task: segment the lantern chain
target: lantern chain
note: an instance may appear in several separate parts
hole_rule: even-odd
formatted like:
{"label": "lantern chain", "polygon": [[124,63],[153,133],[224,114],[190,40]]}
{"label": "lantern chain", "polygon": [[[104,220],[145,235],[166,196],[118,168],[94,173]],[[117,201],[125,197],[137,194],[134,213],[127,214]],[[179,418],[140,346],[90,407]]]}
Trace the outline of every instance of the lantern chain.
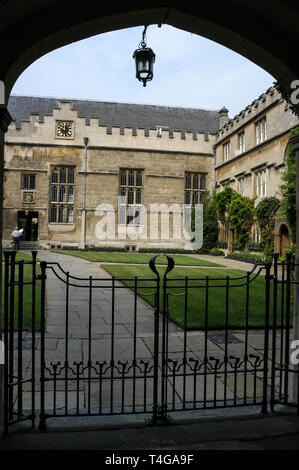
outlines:
{"label": "lantern chain", "polygon": [[144,26],[144,29],[142,35],[142,41],[139,43],[139,47],[145,48],[146,46],[146,31],[148,27],[148,25]]}

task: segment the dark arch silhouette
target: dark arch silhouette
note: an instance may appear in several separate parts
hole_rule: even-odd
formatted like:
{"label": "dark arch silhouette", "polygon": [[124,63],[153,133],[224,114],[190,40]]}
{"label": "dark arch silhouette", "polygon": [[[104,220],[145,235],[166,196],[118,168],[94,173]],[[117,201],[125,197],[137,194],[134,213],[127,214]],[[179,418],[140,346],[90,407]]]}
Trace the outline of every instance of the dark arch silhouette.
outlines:
{"label": "dark arch silhouette", "polygon": [[249,2],[230,0],[210,0],[206,2],[180,2],[173,0],[153,0],[149,2],[130,2],[126,3],[108,2],[104,3],[97,0],[64,0],[45,0],[38,2],[31,0],[6,0],[0,8],[0,29],[1,49],[0,78],[6,83],[6,100],[18,76],[32,63],[43,55],[61,46],[101,33],[146,24],[166,23],[173,26],[211,39],[246,57],[267,71],[278,80],[285,89],[289,89],[290,81],[299,77],[299,64],[292,51],[299,50],[299,32],[298,28],[299,12],[299,5],[296,1],[253,0]]}
{"label": "dark arch silhouette", "polygon": [[[0,80],[5,83],[5,99],[7,103],[12,88],[16,80],[26,68],[43,55],[57,48],[100,33],[136,26],[165,23],[180,29],[200,35],[217,42],[242,55],[267,71],[277,79],[285,92],[289,92],[291,80],[299,79],[299,63],[297,55],[299,48],[299,4],[297,0],[212,0],[196,2],[185,2],[174,0],[155,0],[140,2],[102,2],[98,0],[2,0],[0,4],[0,39],[1,43]],[[1,167],[4,156],[4,134],[10,121],[10,117],[5,108],[5,103],[0,103],[0,149]],[[0,184],[0,224],[4,187]],[[0,409],[2,413],[3,393],[0,393]],[[3,392],[3,379],[0,375],[0,392]],[[0,418],[0,435],[2,422]],[[2,233],[0,226],[0,238]],[[0,314],[0,326],[2,321]]]}

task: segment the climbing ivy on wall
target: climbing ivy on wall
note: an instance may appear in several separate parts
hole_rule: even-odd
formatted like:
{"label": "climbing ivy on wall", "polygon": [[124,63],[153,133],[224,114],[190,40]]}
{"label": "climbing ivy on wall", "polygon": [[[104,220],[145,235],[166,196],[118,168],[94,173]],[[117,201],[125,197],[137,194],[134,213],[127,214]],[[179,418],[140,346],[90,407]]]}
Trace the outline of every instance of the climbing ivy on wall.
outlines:
{"label": "climbing ivy on wall", "polygon": [[228,211],[228,207],[233,198],[237,196],[238,194],[235,190],[230,187],[226,187],[224,190],[218,193],[214,194],[214,195],[213,199],[218,212],[219,219],[223,222],[225,222],[226,217],[224,213]]}
{"label": "climbing ivy on wall", "polygon": [[[281,175],[282,185],[281,183],[280,189],[282,198],[281,205],[281,209],[280,213],[285,216],[288,222],[291,232],[292,240],[294,244],[296,240],[296,158],[295,153],[293,150],[293,146],[289,143],[286,154],[285,161],[285,168]],[[299,132],[299,127],[295,127],[291,132],[291,134]]]}
{"label": "climbing ivy on wall", "polygon": [[216,206],[214,200],[207,194],[205,198],[203,209],[203,244],[202,249],[208,251],[216,247],[218,238],[219,228]]}
{"label": "climbing ivy on wall", "polygon": [[254,220],[254,199],[251,199],[238,194],[233,197],[227,208],[228,212],[228,220],[230,227],[234,230],[236,237],[237,241],[242,249],[249,242],[250,234],[250,230],[253,224]]}
{"label": "climbing ivy on wall", "polygon": [[231,229],[234,229],[235,240],[241,249],[248,243],[249,239],[250,230],[253,224],[254,218],[254,199],[242,196],[230,187],[226,187],[224,190],[214,195],[214,200],[218,211],[219,219],[224,223],[228,222]]}
{"label": "climbing ivy on wall", "polygon": [[[217,210],[213,197],[210,196],[206,191],[203,203],[203,244],[200,250],[200,252],[204,253],[209,251],[217,246],[219,228]],[[196,227],[195,226],[195,211],[193,205],[191,216],[191,230],[194,231]]]}
{"label": "climbing ivy on wall", "polygon": [[277,212],[280,202],[278,198],[274,197],[266,197],[261,200],[255,209],[255,215],[258,225],[261,237],[260,245],[263,251],[264,255],[268,256],[272,256],[274,249],[274,236],[275,216]]}

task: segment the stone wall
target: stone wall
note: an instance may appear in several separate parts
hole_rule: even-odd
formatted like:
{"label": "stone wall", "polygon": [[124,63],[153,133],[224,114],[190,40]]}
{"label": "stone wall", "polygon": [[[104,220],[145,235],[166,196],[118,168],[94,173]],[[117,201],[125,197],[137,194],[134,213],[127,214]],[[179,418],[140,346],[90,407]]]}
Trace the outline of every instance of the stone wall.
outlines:
{"label": "stone wall", "polygon": [[[256,206],[264,196],[275,196],[280,198],[281,173],[285,166],[284,160],[291,129],[299,124],[299,120],[290,110],[276,89],[271,87],[236,116],[228,120],[216,135],[216,153],[214,169],[215,173],[216,191],[218,192],[229,186],[246,197],[255,198]],[[256,136],[256,122],[266,117],[267,129],[267,135],[263,142],[257,143]],[[278,225],[275,230],[275,250],[280,253],[280,238]],[[223,146],[229,142],[230,146],[230,154],[228,160],[224,160]],[[265,179],[263,194],[257,189],[262,172]],[[240,148],[239,135],[244,131],[245,147]],[[251,236],[256,242],[258,239],[258,233],[254,225],[251,232]],[[219,238],[225,240],[226,233],[222,229]],[[284,218],[283,223],[287,225]]]}
{"label": "stone wall", "polygon": [[[256,175],[261,169],[266,169],[266,196],[279,196],[279,188],[281,180],[281,171],[284,166],[284,158],[289,136],[289,130],[299,124],[299,120],[287,107],[280,94],[275,88],[271,87],[257,99],[224,125],[216,135],[216,150],[215,175],[217,192],[221,190],[228,185],[240,193],[242,183],[244,191],[244,195],[252,198],[256,196]],[[266,116],[267,126],[267,138],[257,145],[255,123]],[[224,162],[223,151],[223,145],[230,141],[230,155],[228,160]],[[240,150],[239,137],[240,132],[244,132],[245,140],[245,149]],[[240,182],[241,177],[245,179]]]}
{"label": "stone wall", "polygon": [[[77,111],[73,110],[69,102],[61,102],[61,109],[54,109],[53,116],[45,116],[42,123],[37,115],[31,115],[29,121],[23,120],[20,128],[16,128],[16,123],[12,123],[6,136],[5,157],[4,212],[4,226],[3,235],[4,245],[10,243],[10,233],[17,224],[19,211],[38,211],[38,238],[40,246],[55,245],[79,245],[81,236],[81,225],[83,204],[84,152],[83,138],[88,137],[87,169],[86,180],[87,187],[86,202],[86,244],[122,245],[131,241],[130,237],[101,240],[96,236],[96,227],[101,218],[97,213],[98,205],[109,204],[116,208],[120,189],[120,169],[140,169],[143,173],[142,204],[148,209],[151,204],[184,204],[185,184],[185,172],[189,171],[206,175],[206,189],[212,190],[212,175],[214,135],[186,133],[183,137],[180,132],[173,132],[173,137],[163,130],[162,137],[158,137],[156,130],[151,130],[146,138],[143,128],[138,130],[134,136],[131,129],[124,129],[123,136],[118,128],[113,128],[111,134],[94,119],[87,125],[85,119],[77,117]],[[74,223],[49,223],[49,217],[51,168],[62,165],[75,167]],[[36,186],[32,193],[33,202],[24,202],[24,192],[21,188],[22,173],[35,173]],[[72,138],[58,138],[55,132],[57,120],[69,120],[74,122],[74,133]],[[182,240],[172,239],[170,233],[170,239],[151,241],[145,239],[133,242],[141,246],[158,245],[183,246]]]}

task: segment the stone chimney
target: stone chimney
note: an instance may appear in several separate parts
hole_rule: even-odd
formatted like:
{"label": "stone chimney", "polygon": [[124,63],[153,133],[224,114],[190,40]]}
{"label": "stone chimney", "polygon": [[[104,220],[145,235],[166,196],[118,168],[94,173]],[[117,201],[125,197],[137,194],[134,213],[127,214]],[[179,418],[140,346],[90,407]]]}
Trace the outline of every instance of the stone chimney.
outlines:
{"label": "stone chimney", "polygon": [[220,129],[227,123],[229,119],[228,115],[228,111],[229,112],[227,108],[223,106],[220,110],[219,112],[220,118]]}

